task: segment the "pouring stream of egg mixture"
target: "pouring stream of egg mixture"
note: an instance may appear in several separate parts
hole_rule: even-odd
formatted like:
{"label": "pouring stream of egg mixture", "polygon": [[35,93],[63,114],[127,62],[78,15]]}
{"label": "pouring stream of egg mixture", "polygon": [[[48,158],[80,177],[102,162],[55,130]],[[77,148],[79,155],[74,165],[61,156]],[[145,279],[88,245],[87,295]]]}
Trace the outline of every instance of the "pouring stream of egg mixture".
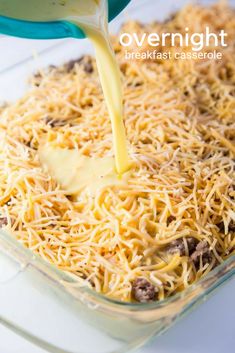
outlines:
{"label": "pouring stream of egg mixture", "polygon": [[130,167],[125,130],[123,120],[123,102],[121,82],[119,69],[112,49],[110,43],[108,33],[107,4],[107,0],[78,0],[56,1],[39,0],[24,1],[20,2],[16,0],[6,2],[4,12],[6,16],[8,15],[22,19],[29,19],[35,21],[42,21],[65,20],[79,26],[94,45],[99,76],[110,118],[112,126],[114,157],[94,158],[87,157],[75,150],[65,150],[58,148],[54,148],[47,143],[42,145],[39,151],[41,162],[47,168],[50,173],[68,193],[75,194],[85,187],[89,188],[91,192],[100,187],[113,183],[117,183],[124,182],[126,173]]}

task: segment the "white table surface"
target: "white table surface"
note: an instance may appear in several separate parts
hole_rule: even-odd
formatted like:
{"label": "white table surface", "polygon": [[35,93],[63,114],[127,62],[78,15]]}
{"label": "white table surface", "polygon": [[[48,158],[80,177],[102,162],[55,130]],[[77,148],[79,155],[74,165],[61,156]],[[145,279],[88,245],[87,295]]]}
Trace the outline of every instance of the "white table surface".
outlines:
{"label": "white table surface", "polygon": [[[163,335],[157,338],[139,353],[233,353],[235,345],[235,307],[234,303],[235,285],[235,279],[222,288],[212,297],[189,315],[180,321]],[[4,327],[0,325],[0,353],[46,353],[45,351],[33,345],[10,331]]]}
{"label": "white table surface", "polygon": [[[234,302],[235,286],[235,280],[233,280],[223,288],[205,303],[188,316],[180,321],[176,325],[163,335],[155,340],[141,351],[141,353],[231,353],[235,352],[235,306]],[[17,61],[25,59],[30,51],[33,53],[35,49],[40,51],[48,46],[49,42],[37,41],[28,41],[12,38],[0,38],[0,52],[5,54],[0,56],[0,72],[7,67],[12,65]],[[33,345],[1,325],[0,326],[0,353],[45,353],[45,351]]]}

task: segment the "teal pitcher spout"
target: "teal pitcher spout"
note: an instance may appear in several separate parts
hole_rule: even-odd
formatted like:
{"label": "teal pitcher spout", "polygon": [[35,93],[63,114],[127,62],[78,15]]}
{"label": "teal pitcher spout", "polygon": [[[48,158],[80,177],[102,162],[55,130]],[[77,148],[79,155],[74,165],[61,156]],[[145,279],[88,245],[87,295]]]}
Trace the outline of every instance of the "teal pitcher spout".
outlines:
{"label": "teal pitcher spout", "polygon": [[[52,21],[44,22],[38,22],[22,20],[14,18],[7,17],[2,15],[1,10],[1,4],[5,1],[0,0],[0,33],[12,36],[33,39],[55,39],[71,37],[78,38],[84,38],[85,36],[84,32],[77,26],[65,20]],[[126,7],[130,0],[108,0],[108,20],[110,21],[114,18]]]}

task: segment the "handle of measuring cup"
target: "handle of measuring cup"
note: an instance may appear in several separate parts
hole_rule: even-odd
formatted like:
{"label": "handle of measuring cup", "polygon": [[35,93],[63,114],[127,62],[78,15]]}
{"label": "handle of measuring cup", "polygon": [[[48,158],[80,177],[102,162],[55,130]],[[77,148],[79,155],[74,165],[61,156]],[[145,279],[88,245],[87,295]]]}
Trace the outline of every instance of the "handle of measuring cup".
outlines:
{"label": "handle of measuring cup", "polygon": [[[10,18],[4,16],[0,16],[0,33],[8,35],[26,38],[35,39],[53,39],[71,37],[80,38],[84,38],[85,36],[84,32],[79,28],[71,23],[64,21],[40,22],[36,22],[20,20]],[[131,0],[108,0],[108,10],[109,22],[120,13],[126,6]]]}

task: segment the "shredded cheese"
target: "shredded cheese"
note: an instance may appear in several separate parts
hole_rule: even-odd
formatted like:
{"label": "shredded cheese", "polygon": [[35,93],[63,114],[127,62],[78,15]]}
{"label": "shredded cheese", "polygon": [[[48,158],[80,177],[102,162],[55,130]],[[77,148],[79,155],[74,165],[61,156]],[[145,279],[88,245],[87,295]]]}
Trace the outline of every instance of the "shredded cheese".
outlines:
{"label": "shredded cheese", "polygon": [[[126,23],[122,31],[131,32],[175,31],[188,26],[190,32],[201,30],[207,25],[215,32],[222,27],[228,34],[228,47],[221,48],[223,60],[125,60],[124,49],[118,41],[118,37],[113,37],[113,43],[123,78],[125,124],[133,167],[126,183],[106,185],[96,190],[93,196],[82,189],[75,201],[41,164],[38,151],[39,146],[45,143],[60,149],[74,149],[86,157],[101,158],[113,156],[111,126],[102,93],[94,60],[91,58],[94,71],[87,73],[81,61],[70,70],[66,65],[41,71],[31,79],[33,88],[18,101],[1,109],[0,124],[0,217],[7,217],[9,230],[25,246],[83,283],[108,296],[125,301],[131,301],[132,282],[139,277],[145,278],[158,287],[158,299],[162,299],[186,287],[207,273],[218,263],[235,253],[235,235],[229,226],[234,219],[235,205],[234,157],[235,149],[235,61],[235,12],[225,4],[220,3],[209,8],[193,5],[184,8],[171,19],[163,23],[143,24],[132,22]],[[211,262],[195,267],[187,254],[187,237],[208,241],[213,254]],[[174,240],[184,238],[186,255],[170,254],[167,250]],[[174,52],[177,48],[169,47],[168,50]]]}

